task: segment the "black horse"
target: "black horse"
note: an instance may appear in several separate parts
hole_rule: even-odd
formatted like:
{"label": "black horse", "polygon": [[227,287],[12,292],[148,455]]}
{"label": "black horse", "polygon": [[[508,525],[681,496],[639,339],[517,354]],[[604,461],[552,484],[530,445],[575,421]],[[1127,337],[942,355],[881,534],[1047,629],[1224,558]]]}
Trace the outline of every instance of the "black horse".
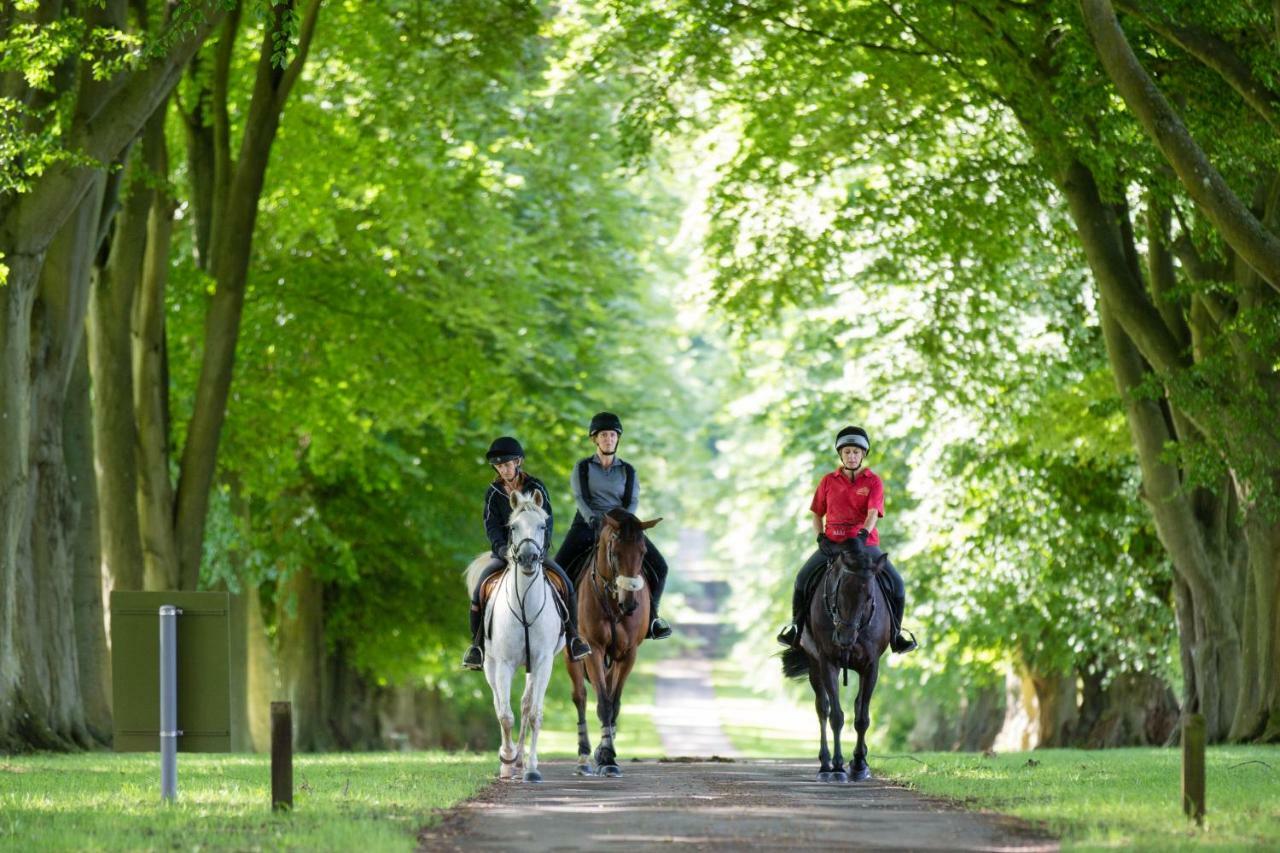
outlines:
{"label": "black horse", "polygon": [[[873,561],[856,541],[841,549],[828,565],[811,600],[808,617],[799,648],[789,649],[782,654],[784,676],[795,679],[807,673],[814,692],[821,737],[819,781],[850,782],[850,776],[845,771],[840,739],[844,720],[839,691],[840,670],[854,669],[859,675],[859,687],[855,703],[856,747],[850,769],[853,782],[868,779],[872,775],[866,761],[865,732],[869,725],[869,704],[877,681],[879,660],[889,644],[892,630],[889,603],[879,581],[887,554]],[[826,726],[829,720],[834,740],[834,765],[828,747]]]}

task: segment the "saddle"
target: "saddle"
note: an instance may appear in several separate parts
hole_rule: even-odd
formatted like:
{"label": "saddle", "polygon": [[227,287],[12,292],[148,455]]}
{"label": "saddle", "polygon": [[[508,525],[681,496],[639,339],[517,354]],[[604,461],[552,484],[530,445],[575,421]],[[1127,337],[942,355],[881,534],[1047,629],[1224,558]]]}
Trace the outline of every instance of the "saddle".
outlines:
{"label": "saddle", "polygon": [[[498,585],[511,568],[507,567],[500,571],[496,572],[482,583],[480,591],[480,605],[482,612]],[[568,591],[558,574],[551,572],[544,572],[545,579],[549,582],[556,593],[557,601],[557,607],[563,611],[563,601],[567,599]]]}

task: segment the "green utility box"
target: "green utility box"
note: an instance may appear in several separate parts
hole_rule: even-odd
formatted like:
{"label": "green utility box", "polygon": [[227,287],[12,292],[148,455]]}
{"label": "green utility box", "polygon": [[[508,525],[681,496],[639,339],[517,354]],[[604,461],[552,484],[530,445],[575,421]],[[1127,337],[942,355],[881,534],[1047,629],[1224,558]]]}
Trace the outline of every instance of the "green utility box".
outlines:
{"label": "green utility box", "polygon": [[177,637],[178,750],[188,752],[229,752],[231,748],[230,713],[230,667],[229,594],[225,592],[159,592],[113,591],[110,596],[114,733],[114,749],[118,752],[160,752],[159,608],[171,604],[182,612],[176,617]]}

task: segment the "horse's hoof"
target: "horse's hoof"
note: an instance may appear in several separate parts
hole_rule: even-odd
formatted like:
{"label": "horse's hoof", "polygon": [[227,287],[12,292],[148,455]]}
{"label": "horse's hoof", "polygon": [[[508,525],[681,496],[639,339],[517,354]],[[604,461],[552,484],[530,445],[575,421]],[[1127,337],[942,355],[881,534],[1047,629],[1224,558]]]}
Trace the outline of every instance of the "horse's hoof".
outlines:
{"label": "horse's hoof", "polygon": [[593,776],[595,775],[590,766],[589,764],[579,764],[576,769],[576,775],[581,776]]}
{"label": "horse's hoof", "polygon": [[832,774],[828,771],[820,771],[816,777],[818,782],[826,783],[831,781]]}
{"label": "horse's hoof", "polygon": [[856,782],[865,781],[872,778],[872,775],[869,767],[863,767],[860,769],[854,769],[851,780]]}
{"label": "horse's hoof", "polygon": [[837,783],[849,782],[849,777],[847,773],[843,771],[835,771],[830,774],[830,781]]}
{"label": "horse's hoof", "polygon": [[543,781],[543,775],[538,771],[534,770],[530,770],[523,773],[523,781],[534,783],[539,783]]}
{"label": "horse's hoof", "polygon": [[623,775],[619,766],[615,765],[606,765],[600,769],[601,775],[612,778],[620,777]]}

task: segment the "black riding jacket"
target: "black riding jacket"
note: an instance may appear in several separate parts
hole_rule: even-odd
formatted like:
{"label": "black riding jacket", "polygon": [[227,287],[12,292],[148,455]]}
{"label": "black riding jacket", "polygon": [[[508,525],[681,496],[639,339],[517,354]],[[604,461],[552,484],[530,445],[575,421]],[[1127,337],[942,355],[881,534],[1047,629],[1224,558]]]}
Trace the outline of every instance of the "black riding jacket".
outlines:
{"label": "black riding jacket", "polygon": [[[486,488],[484,504],[484,521],[486,534],[490,542],[494,556],[503,557],[508,546],[509,530],[508,526],[512,509],[508,493],[504,490],[500,479],[496,479]],[[547,519],[543,549],[545,554],[550,554],[554,522],[550,497],[543,483],[535,477],[526,474],[522,491],[531,494],[535,491],[541,492],[543,499],[543,508],[547,515]]]}

